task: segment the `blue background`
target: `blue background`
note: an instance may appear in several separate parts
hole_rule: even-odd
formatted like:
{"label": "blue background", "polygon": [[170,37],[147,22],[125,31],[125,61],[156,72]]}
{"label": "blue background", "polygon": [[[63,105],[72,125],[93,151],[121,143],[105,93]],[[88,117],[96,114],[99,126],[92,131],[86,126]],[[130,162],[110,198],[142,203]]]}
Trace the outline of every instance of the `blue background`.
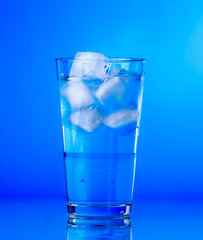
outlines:
{"label": "blue background", "polygon": [[52,198],[65,196],[65,182],[63,166],[62,141],[60,122],[60,115],[55,66],[55,57],[74,56],[77,51],[98,51],[103,53],[107,56],[138,57],[146,58],[146,73],[140,133],[138,141],[138,151],[135,188],[135,197],[140,198],[195,198],[200,199],[203,195],[203,153],[202,149],[203,123],[203,4],[202,0],[189,1],[177,0],[168,1],[154,0],[135,1],[131,0],[119,1],[81,1],[48,0],[22,1],[7,0],[1,2],[0,14],[1,34],[0,42],[1,46],[0,60],[1,72],[1,91],[0,98],[1,106],[0,129],[1,134],[0,143],[0,191],[1,197]]}

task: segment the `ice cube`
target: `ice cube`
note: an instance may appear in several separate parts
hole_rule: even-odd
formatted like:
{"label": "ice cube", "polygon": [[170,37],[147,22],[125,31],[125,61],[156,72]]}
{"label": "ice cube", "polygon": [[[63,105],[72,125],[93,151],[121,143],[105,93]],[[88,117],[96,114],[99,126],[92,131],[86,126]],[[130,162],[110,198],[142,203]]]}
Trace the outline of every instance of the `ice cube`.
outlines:
{"label": "ice cube", "polygon": [[140,115],[138,111],[136,110],[127,109],[123,109],[121,110],[120,110],[107,116],[103,119],[103,123],[107,126],[108,126],[112,128],[116,128],[121,127],[136,121],[139,119],[139,115]]}
{"label": "ice cube", "polygon": [[72,113],[70,117],[70,122],[71,120],[72,124],[78,126],[88,132],[92,132],[96,129],[99,128],[102,123],[101,118],[101,116],[99,112],[96,108],[92,107],[88,107],[90,108],[86,108],[82,109],[79,111]]}
{"label": "ice cube", "polygon": [[118,77],[112,77],[104,82],[95,93],[96,98],[102,103],[108,107],[112,107],[115,108],[120,106],[122,98],[125,92],[125,87],[126,89],[124,82]]}
{"label": "ice cube", "polygon": [[142,83],[141,78],[139,78],[133,75],[130,75],[130,73],[124,73],[126,74],[122,74],[115,76],[111,77],[103,82],[99,88],[97,90],[95,94],[96,98],[106,107],[106,111],[109,113],[114,112],[119,109],[127,108],[134,109],[138,108],[140,96],[142,95],[143,81]]}
{"label": "ice cube", "polygon": [[61,95],[65,97],[68,101],[72,109],[73,110],[77,110],[86,107],[90,106],[94,101],[94,99],[90,92],[86,86],[82,81],[69,81],[71,82],[67,82],[61,89]]}
{"label": "ice cube", "polygon": [[76,55],[71,68],[70,73],[70,77],[89,78],[96,78],[105,79],[110,66],[109,60],[103,54],[95,52],[78,52]]}

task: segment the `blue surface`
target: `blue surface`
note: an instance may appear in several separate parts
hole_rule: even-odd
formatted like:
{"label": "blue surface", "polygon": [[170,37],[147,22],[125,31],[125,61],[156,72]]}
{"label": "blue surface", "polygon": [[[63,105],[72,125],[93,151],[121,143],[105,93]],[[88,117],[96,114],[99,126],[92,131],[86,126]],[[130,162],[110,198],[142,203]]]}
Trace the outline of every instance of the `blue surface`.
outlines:
{"label": "blue surface", "polygon": [[[8,240],[14,239],[27,240],[37,239],[42,240],[47,239],[52,240],[73,240],[77,239],[86,240],[96,239],[137,240],[147,240],[155,239],[157,240],[180,239],[191,240],[189,239],[202,240],[203,238],[203,232],[202,228],[203,218],[203,205],[199,202],[161,202],[140,202],[134,205],[134,210],[131,218],[132,228],[127,230],[111,229],[93,230],[81,228],[67,229],[67,223],[68,217],[65,210],[66,199],[62,200],[54,201],[15,201],[0,202],[0,209],[1,213],[0,218],[0,238]],[[132,232],[131,237],[129,232],[130,230]],[[97,237],[101,235],[101,239]],[[118,236],[115,238],[112,236]]]}
{"label": "blue surface", "polygon": [[203,105],[203,50],[202,46],[203,38],[203,0],[151,1],[147,0],[141,1],[100,1],[46,1],[15,1],[9,0],[2,2],[0,10],[1,34],[0,42],[2,47],[0,60],[1,72],[1,107],[0,130],[1,134],[0,151],[1,160],[0,165],[0,193],[2,197],[50,197],[65,196],[65,190],[62,151],[62,137],[60,125],[60,115],[54,58],[62,56],[73,56],[78,51],[97,51],[102,52],[107,56],[119,56],[142,57],[146,58],[146,73],[140,135],[139,135],[135,190],[135,197],[166,196],[192,198],[200,198],[203,193],[203,153],[202,149],[203,121],[202,109]]}

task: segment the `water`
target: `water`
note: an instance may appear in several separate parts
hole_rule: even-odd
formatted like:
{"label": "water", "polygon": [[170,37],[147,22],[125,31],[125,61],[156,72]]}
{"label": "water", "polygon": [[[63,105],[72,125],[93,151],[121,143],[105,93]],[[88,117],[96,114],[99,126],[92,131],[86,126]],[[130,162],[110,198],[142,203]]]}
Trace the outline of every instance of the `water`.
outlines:
{"label": "water", "polygon": [[[64,153],[67,183],[68,203],[72,206],[121,206],[118,208],[113,208],[114,215],[125,214],[126,210],[123,206],[130,204],[132,200],[136,157],[136,147],[139,130],[139,126],[142,96],[142,78],[136,75],[119,74],[110,76],[106,80],[85,78],[81,80],[70,78],[59,80],[59,84],[61,96],[61,103],[62,123],[64,143]],[[100,208],[99,215],[105,215],[108,211],[104,208]],[[68,210],[76,212],[75,207]],[[97,210],[93,213],[96,214]]]}
{"label": "water", "polygon": [[[135,154],[133,153],[135,138],[135,132],[128,135],[128,141],[132,140],[130,144],[126,144],[126,136],[119,136],[115,133],[108,133],[109,129],[105,127],[92,136],[85,136],[87,137],[77,135],[78,141],[80,141],[78,149],[73,147],[73,153],[65,153],[65,161],[67,172],[68,194],[70,202],[78,204],[88,203],[86,204],[94,203],[98,206],[101,202],[106,204],[127,203],[132,200],[132,185],[135,163]],[[101,140],[95,141],[96,138]],[[122,145],[122,149],[118,147]],[[65,133],[68,134],[69,130]],[[104,131],[106,135],[103,135]]]}

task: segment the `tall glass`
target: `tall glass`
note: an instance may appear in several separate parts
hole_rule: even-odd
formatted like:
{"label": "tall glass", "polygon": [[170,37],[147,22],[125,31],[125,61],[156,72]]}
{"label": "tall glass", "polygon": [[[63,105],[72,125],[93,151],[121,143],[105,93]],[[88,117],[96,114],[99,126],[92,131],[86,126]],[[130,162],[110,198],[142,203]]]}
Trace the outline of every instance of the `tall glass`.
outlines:
{"label": "tall glass", "polygon": [[[85,60],[79,61],[69,58],[56,59],[58,84],[60,95],[62,126],[64,146],[64,153],[67,187],[68,210],[72,215],[87,217],[116,217],[125,216],[130,213],[133,194],[134,181],[136,158],[136,147],[139,130],[143,89],[143,69],[144,59],[111,58],[108,62],[105,60]],[[86,74],[83,69],[94,69]],[[74,68],[82,70],[74,72]]]}

